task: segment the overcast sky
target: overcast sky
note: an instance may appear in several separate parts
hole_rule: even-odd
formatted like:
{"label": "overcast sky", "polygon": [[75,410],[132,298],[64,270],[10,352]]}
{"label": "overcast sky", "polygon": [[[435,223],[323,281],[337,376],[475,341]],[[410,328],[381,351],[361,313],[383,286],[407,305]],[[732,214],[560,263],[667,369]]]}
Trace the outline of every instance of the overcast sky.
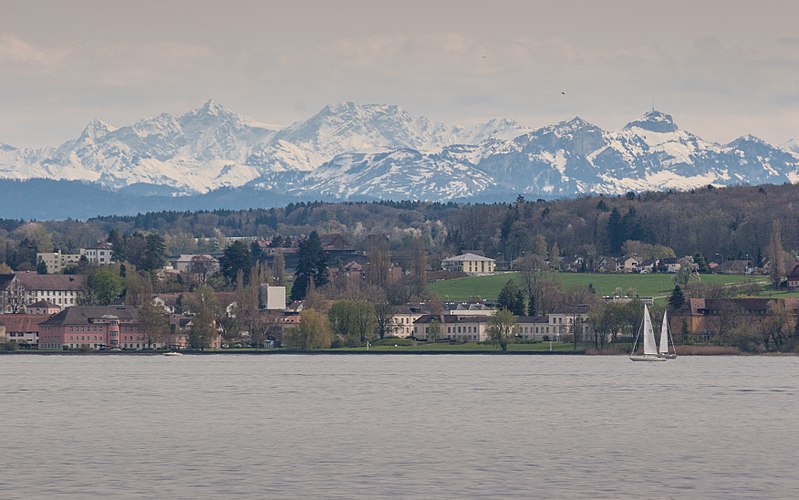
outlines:
{"label": "overcast sky", "polygon": [[437,0],[367,1],[148,1],[74,0],[70,1],[0,0],[0,141],[17,146],[55,145],[78,136],[87,122],[98,117],[118,127],[161,112],[182,113],[212,98],[234,111],[280,126],[310,117],[326,104],[344,101],[399,104],[413,114],[454,123],[469,123],[493,117],[510,117],[535,128],[579,116],[608,130],[618,129],[653,106],[672,115],[679,126],[711,141],[726,142],[748,132],[778,145],[799,136],[799,0],[704,1],[698,0],[571,1]]}

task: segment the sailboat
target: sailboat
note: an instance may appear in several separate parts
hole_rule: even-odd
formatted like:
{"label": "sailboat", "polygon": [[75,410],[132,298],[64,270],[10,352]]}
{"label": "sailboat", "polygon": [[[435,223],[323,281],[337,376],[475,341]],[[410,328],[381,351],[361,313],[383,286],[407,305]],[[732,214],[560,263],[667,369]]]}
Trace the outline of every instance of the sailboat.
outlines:
{"label": "sailboat", "polygon": [[[660,355],[656,341],[651,319],[647,305],[644,303],[644,312],[642,326],[636,337],[633,349],[630,355],[630,359],[634,361],[665,361],[669,359]],[[636,350],[639,338],[643,333],[643,354],[636,354]]]}
{"label": "sailboat", "polygon": [[675,359],[677,356],[673,341],[670,334],[668,323],[667,313],[665,310],[662,323],[659,342],[658,353],[661,357],[665,357],[667,359]]}

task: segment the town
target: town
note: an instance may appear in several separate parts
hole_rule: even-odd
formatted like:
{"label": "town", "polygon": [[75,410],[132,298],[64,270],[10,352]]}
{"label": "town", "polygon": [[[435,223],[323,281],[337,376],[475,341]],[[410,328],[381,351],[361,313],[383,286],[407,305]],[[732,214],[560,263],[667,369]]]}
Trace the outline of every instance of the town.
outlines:
{"label": "town", "polygon": [[[366,250],[358,250],[342,233],[312,234],[300,239],[233,237],[213,242],[221,252],[181,254],[167,259],[163,239],[157,235],[123,237],[113,230],[107,239],[73,253],[36,253],[36,269],[0,274],[0,341],[6,350],[71,351],[81,352],[217,350],[254,348],[307,350],[399,344],[410,339],[421,344],[498,344],[504,351],[508,344],[565,343],[603,350],[629,343],[639,326],[642,305],[670,310],[670,328],[678,344],[733,346],[748,352],[793,349],[798,334],[799,298],[723,297],[717,289],[702,290],[708,295],[684,297],[683,290],[700,271],[751,276],[768,274],[770,264],[747,259],[705,262],[700,256],[643,258],[634,251],[647,252],[641,245],[628,240],[629,255],[619,258],[603,257],[592,264],[598,273],[625,276],[660,273],[671,276],[676,285],[665,304],[618,288],[613,295],[601,296],[589,288],[562,290],[551,276],[584,270],[585,259],[547,258],[546,247],[506,263],[472,252],[446,257],[432,264],[418,242],[403,259],[392,258],[387,235],[368,235]],[[427,284],[450,279],[499,275],[509,278],[497,297],[482,299],[477,289],[469,300],[448,301],[429,292]],[[779,279],[787,290],[799,290],[799,263]],[[501,311],[510,311],[504,330],[497,327]],[[217,291],[225,281],[233,285],[230,290]],[[142,255],[131,259],[137,242]],[[135,271],[133,260],[148,272]]]}

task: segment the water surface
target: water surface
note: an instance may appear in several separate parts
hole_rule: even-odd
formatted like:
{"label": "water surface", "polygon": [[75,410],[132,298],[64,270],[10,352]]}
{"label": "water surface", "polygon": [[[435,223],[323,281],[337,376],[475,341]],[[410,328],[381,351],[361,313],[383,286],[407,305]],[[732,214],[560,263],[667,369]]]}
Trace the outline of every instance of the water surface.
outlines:
{"label": "water surface", "polygon": [[799,456],[799,357],[685,357],[664,363],[631,363],[626,357],[437,355],[433,356],[243,355],[163,356],[49,356],[15,355],[1,357],[3,444],[0,448],[0,497],[229,498],[372,498],[395,497],[434,498],[478,497],[537,498],[798,498],[799,484],[796,467]]}

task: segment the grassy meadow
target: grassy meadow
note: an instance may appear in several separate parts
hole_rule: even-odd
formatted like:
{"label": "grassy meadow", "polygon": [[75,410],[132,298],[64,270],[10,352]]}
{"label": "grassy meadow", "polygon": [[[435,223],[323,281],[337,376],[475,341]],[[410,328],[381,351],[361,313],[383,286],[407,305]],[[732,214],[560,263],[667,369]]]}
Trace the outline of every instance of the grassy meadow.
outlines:
{"label": "grassy meadow", "polygon": [[[592,286],[599,295],[612,295],[617,287],[625,291],[634,288],[639,296],[649,296],[662,299],[670,295],[674,287],[673,274],[607,274],[585,273],[560,273],[550,272],[545,275],[559,281],[563,288]],[[484,299],[495,299],[501,289],[509,279],[516,279],[519,284],[517,272],[509,272],[491,276],[469,277],[438,281],[428,284],[428,289],[436,294],[443,300],[465,300],[477,296]],[[767,286],[769,278],[762,276],[725,275],[710,274],[701,276],[701,284],[716,286],[739,284],[754,281]]]}

